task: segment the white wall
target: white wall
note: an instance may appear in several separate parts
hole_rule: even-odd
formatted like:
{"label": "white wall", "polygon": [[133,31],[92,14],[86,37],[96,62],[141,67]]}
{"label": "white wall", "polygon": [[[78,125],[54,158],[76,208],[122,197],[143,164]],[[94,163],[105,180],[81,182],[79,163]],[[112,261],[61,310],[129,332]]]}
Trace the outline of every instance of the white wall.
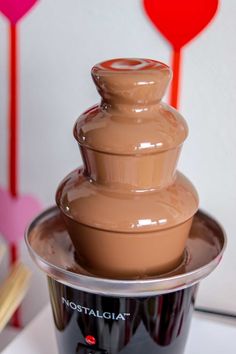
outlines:
{"label": "white wall", "polygon": [[[21,59],[20,82],[21,86],[20,123],[20,186],[22,193],[36,194],[46,206],[54,202],[54,192],[60,180],[71,170],[81,163],[79,152],[72,135],[72,127],[77,116],[84,110],[99,99],[90,77],[91,66],[99,61],[115,57],[147,57],[170,63],[170,47],[146,19],[139,0],[102,0],[98,1],[86,0],[55,1],[41,0],[37,6],[20,24]],[[236,239],[234,234],[235,220],[234,212],[236,205],[236,162],[235,158],[236,144],[235,133],[236,123],[236,106],[235,102],[236,90],[236,43],[234,39],[236,26],[235,20],[236,4],[234,0],[222,1],[220,10],[215,20],[203,34],[184,49],[181,103],[181,111],[189,124],[190,134],[184,147],[179,168],[195,183],[200,195],[201,207],[217,217],[225,227],[229,239],[227,251],[220,267],[202,284],[198,300],[199,304],[236,312],[236,281],[235,277],[236,261]],[[7,95],[7,23],[1,15],[0,20],[0,177],[1,185],[6,185],[6,137]],[[44,280],[36,270],[34,285],[25,302],[24,307],[30,308],[32,300],[36,309],[46,302]],[[23,244],[22,251],[25,262],[30,262]],[[32,315],[27,311],[26,320]]]}

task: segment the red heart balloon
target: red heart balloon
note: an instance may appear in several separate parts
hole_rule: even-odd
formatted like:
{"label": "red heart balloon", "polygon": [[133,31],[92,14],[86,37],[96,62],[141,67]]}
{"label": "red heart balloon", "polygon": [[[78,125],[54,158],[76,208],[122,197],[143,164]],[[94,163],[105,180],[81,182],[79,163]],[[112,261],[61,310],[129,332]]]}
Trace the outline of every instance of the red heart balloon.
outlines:
{"label": "red heart balloon", "polygon": [[144,9],[154,25],[172,45],[176,51],[178,50],[199,34],[208,24],[214,16],[218,7],[218,0],[143,0],[144,4]]}
{"label": "red heart balloon", "polygon": [[12,24],[16,24],[22,17],[26,15],[26,13],[30,11],[30,9],[34,6],[37,1],[38,0],[0,0],[0,12],[2,12],[8,19]]}

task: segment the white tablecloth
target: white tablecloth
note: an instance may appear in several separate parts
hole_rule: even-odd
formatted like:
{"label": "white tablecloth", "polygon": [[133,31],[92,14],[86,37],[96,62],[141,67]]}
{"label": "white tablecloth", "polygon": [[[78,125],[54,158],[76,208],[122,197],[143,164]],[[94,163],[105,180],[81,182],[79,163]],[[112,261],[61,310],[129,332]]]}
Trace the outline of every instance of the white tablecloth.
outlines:
{"label": "white tablecloth", "polygon": [[[211,320],[211,316],[195,313],[192,321],[190,334],[185,354],[236,354],[236,323],[231,325],[220,322],[220,317],[219,321]],[[54,334],[51,310],[48,305],[30,324],[30,325],[21,332],[17,337],[1,354],[57,354],[56,343]]]}

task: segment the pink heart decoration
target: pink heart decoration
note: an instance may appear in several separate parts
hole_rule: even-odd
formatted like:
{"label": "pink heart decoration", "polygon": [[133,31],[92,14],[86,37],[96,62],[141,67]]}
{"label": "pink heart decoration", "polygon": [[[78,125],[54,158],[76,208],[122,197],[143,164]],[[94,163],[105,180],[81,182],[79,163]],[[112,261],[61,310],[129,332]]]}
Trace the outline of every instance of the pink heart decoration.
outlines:
{"label": "pink heart decoration", "polygon": [[9,193],[9,192],[0,188],[0,234],[10,243],[17,243],[23,238],[25,229],[28,224],[35,215],[41,210],[41,206],[38,200],[31,196],[20,196],[14,199]]}
{"label": "pink heart decoration", "polygon": [[1,12],[7,17],[11,24],[15,24],[23,17],[27,14],[36,3],[39,0],[0,0],[0,12]]}
{"label": "pink heart decoration", "polygon": [[218,0],[143,0],[144,8],[148,16],[154,25],[172,45],[177,51],[181,48],[195,37],[207,26],[214,16],[218,7]]}

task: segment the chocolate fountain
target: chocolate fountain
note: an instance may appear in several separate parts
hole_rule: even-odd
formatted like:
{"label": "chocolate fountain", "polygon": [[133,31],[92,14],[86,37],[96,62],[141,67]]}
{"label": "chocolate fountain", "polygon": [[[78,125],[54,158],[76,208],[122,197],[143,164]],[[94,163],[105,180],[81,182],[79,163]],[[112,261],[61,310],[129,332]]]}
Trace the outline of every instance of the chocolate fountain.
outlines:
{"label": "chocolate fountain", "polygon": [[29,227],[26,233],[26,242],[33,259],[48,276],[49,289],[58,343],[59,353],[116,354],[183,354],[197,288],[199,281],[213,270],[219,262],[225,247],[225,237],[222,229],[216,221],[198,209],[198,195],[190,181],[176,169],[182,145],[188,134],[186,122],[176,110],[161,101],[171,78],[171,70],[164,64],[153,60],[141,59],[115,59],[98,64],[92,68],[92,76],[101,98],[101,103],[87,110],[77,121],[74,128],[74,134],[79,146],[85,166],[74,170],[61,183],[56,194],[57,205],[38,216]]}

